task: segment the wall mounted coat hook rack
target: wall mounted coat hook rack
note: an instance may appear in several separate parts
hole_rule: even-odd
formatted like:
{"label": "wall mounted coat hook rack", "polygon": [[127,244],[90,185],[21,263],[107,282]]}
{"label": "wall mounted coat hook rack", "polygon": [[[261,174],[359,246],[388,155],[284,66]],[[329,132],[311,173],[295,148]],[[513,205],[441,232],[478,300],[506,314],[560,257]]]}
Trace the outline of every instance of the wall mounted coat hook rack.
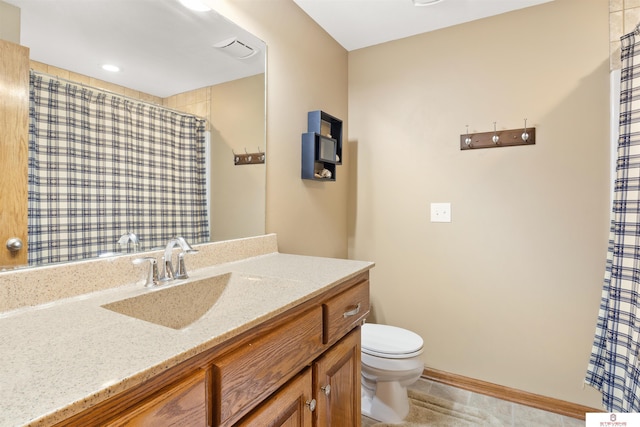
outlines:
{"label": "wall mounted coat hook rack", "polygon": [[246,149],[244,154],[238,154],[232,151],[234,158],[234,165],[262,164],[264,164],[266,156],[264,152],[261,152],[258,146],[258,153],[248,153]]}
{"label": "wall mounted coat hook rack", "polygon": [[525,118],[525,124],[524,128],[503,130],[496,130],[494,122],[494,131],[478,133],[469,133],[467,128],[467,132],[460,135],[460,149],[465,150],[485,148],[491,148],[515,146],[526,145],[534,145],[536,140],[535,127],[527,128]]}

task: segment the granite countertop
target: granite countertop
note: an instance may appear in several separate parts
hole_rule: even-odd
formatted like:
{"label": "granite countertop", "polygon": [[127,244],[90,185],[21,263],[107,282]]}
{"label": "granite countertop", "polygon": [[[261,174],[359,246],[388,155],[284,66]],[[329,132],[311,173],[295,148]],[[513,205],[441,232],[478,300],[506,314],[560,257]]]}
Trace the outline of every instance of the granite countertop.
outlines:
{"label": "granite countertop", "polygon": [[190,278],[175,285],[230,272],[256,279],[243,281],[241,286],[228,286],[210,311],[197,321],[183,329],[172,329],[130,317],[105,309],[101,305],[151,291],[138,284],[129,285],[95,292],[32,307],[0,314],[0,426],[46,426],[60,421],[135,385],[203,351],[213,347],[329,289],[340,281],[357,275],[371,268],[374,264],[369,262],[282,254],[277,252],[190,271]]}

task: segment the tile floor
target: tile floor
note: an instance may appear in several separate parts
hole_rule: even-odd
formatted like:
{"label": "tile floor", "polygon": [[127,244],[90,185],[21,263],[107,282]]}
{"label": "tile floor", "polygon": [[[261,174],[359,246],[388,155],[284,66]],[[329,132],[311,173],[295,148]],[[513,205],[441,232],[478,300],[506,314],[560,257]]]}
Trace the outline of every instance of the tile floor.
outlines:
{"label": "tile floor", "polygon": [[[472,406],[490,413],[504,422],[504,426],[523,427],[584,427],[584,420],[580,420],[506,401],[464,390],[424,379],[420,379],[411,387],[415,389],[431,395]],[[363,415],[362,420],[362,427],[369,427],[377,422]]]}

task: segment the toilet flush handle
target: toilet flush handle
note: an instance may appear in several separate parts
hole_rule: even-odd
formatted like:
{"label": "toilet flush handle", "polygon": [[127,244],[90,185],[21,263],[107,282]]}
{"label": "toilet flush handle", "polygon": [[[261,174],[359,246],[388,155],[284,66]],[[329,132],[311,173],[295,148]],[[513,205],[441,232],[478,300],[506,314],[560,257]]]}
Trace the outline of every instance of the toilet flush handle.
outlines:
{"label": "toilet flush handle", "polygon": [[355,306],[356,307],[352,309],[343,313],[343,317],[345,318],[350,317],[356,315],[360,312],[361,304],[359,303]]}

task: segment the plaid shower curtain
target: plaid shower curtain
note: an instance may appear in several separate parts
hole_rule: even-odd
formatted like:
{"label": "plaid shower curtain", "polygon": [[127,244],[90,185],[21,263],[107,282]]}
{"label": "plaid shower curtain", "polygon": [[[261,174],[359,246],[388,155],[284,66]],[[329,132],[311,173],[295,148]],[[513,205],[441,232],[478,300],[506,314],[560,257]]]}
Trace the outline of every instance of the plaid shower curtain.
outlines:
{"label": "plaid shower curtain", "polygon": [[640,350],[640,45],[636,40],[640,36],[640,32],[637,28],[634,32],[622,37],[622,60],[618,149],[611,229],[603,289],[593,347],[585,382],[601,391],[603,406],[610,412],[640,412],[640,374],[638,354]]}
{"label": "plaid shower curtain", "polygon": [[153,105],[134,101],[95,89],[77,85],[32,71],[30,78],[30,100],[28,222],[28,260],[30,265],[83,259],[121,250],[117,242],[124,233],[133,233],[137,235],[144,250],[163,247],[171,237],[182,236],[193,244],[209,241],[206,193],[205,121],[189,114],[182,114]]}

